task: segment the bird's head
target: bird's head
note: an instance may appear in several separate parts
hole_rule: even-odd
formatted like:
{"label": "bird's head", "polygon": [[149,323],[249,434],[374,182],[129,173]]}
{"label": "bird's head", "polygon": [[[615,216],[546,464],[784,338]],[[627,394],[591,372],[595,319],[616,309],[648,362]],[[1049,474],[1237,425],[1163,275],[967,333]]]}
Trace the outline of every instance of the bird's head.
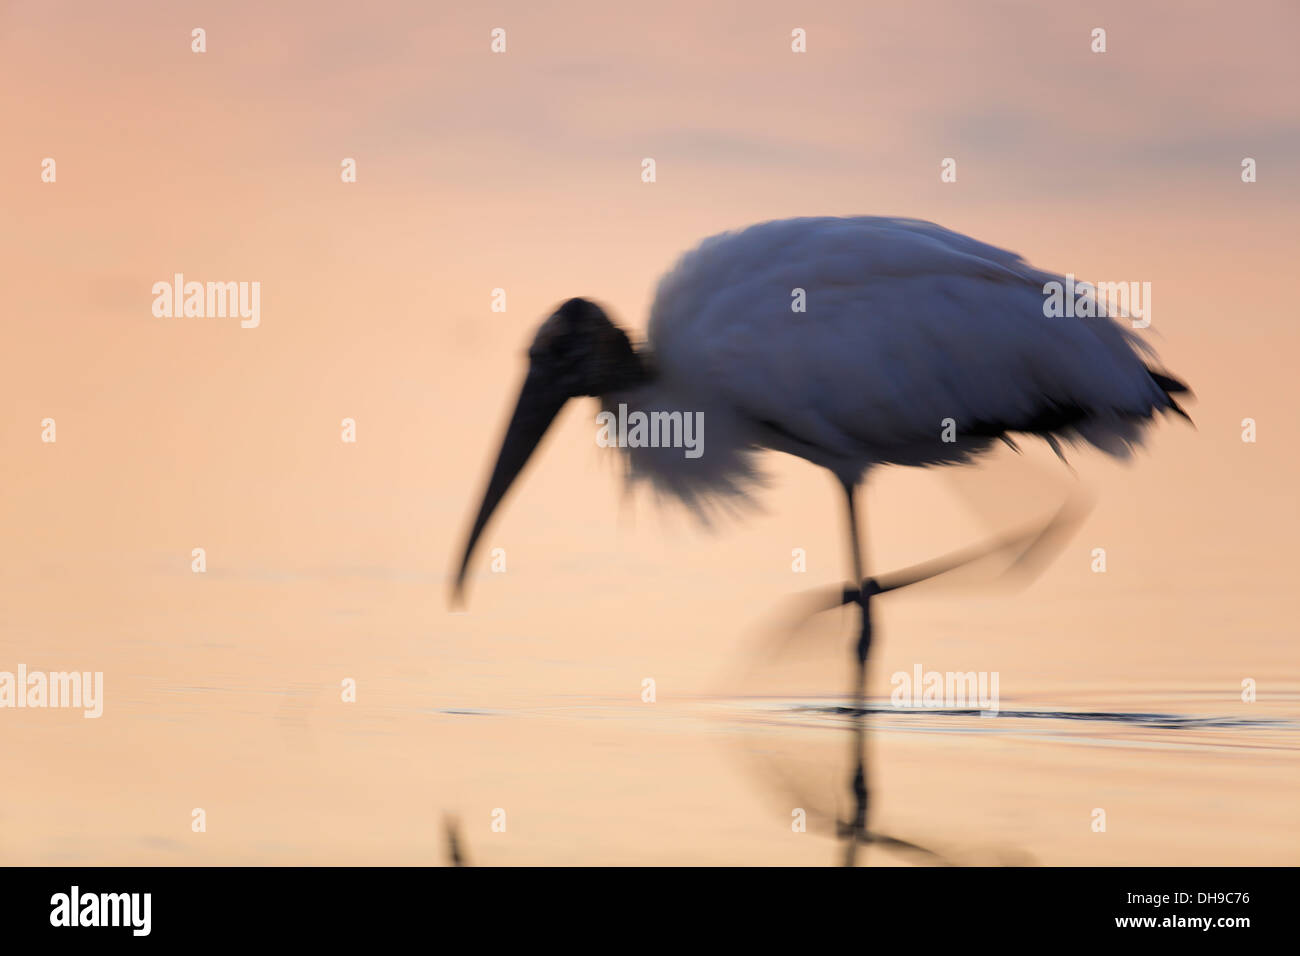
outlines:
{"label": "bird's head", "polygon": [[600,306],[586,299],[572,298],[565,302],[541,324],[528,351],[530,382],[536,374],[552,392],[563,392],[565,397],[598,396],[627,386],[629,377],[639,370],[639,363],[627,335],[614,325]]}
{"label": "bird's head", "polygon": [[453,590],[453,601],[461,600],[465,575],[475,547],[489,519],[540,442],[556,415],[569,399],[582,396],[598,396],[639,384],[643,374],[642,365],[625,333],[611,322],[601,307],[585,299],[573,298],[563,303],[540,327],[528,351],[529,369],[507,429],[479,509],[467,541]]}

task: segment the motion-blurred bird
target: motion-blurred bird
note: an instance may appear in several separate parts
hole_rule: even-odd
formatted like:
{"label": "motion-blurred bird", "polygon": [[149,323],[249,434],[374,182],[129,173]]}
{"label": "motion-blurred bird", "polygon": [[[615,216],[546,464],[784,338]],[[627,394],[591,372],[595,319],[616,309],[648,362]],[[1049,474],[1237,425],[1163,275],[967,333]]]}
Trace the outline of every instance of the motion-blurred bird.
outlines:
{"label": "motion-blurred bird", "polygon": [[[747,494],[757,476],[753,456],[763,448],[786,452],[831,470],[846,492],[854,580],[863,582],[854,489],[874,465],[924,466],[959,463],[1018,433],[1041,437],[1060,455],[1060,441],[1088,443],[1111,455],[1126,458],[1158,411],[1186,415],[1173,397],[1188,386],[1145,362],[1153,352],[1093,299],[1096,317],[1048,317],[1045,286],[1065,278],[1028,266],[1019,256],[927,222],[894,218],[790,218],[708,238],[662,278],[652,309],[646,346],[637,350],[598,305],[578,297],[567,301],[542,324],[529,350],[529,369],[467,541],[453,591],[460,598],[467,569],[483,529],[563,405],[571,398],[594,395],[606,412],[682,413],[657,420],[669,437],[654,447],[624,447],[632,479],[645,479],[699,511]],[[686,416],[700,413],[706,427],[699,457],[689,457],[671,440]],[[866,612],[870,589],[864,585],[853,599],[862,603],[864,623],[858,658],[864,663],[870,638]]]}

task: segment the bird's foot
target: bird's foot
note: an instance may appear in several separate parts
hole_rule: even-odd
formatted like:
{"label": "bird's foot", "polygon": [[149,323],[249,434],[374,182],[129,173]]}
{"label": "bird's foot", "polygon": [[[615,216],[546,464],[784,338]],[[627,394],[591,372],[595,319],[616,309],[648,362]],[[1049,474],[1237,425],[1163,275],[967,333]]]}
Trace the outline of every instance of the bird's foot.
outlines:
{"label": "bird's foot", "polygon": [[866,578],[858,588],[848,587],[843,588],[841,605],[856,604],[866,606],[870,598],[885,592],[875,578]]}
{"label": "bird's foot", "polygon": [[842,595],[842,604],[858,604],[861,609],[861,629],[856,651],[858,670],[857,696],[861,702],[865,680],[865,667],[869,655],[872,639],[871,598],[884,592],[876,578],[866,578],[859,588],[845,588]]}

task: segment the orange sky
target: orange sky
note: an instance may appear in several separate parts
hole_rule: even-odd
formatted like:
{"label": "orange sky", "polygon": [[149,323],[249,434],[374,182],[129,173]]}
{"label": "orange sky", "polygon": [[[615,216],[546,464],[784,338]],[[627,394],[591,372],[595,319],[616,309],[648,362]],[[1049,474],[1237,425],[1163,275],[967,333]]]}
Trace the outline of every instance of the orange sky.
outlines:
{"label": "orange sky", "polygon": [[[647,669],[682,694],[708,692],[776,596],[844,577],[839,505],[826,478],[801,462],[775,458],[763,513],[716,536],[642,498],[625,504],[615,470],[591,439],[590,406],[570,408],[483,543],[509,552],[509,573],[477,577],[468,615],[448,614],[445,587],[538,322],[566,296],[597,298],[629,329],[641,331],[657,278],[680,252],[719,230],[796,214],[886,214],[922,217],[1017,251],[1045,269],[1154,284],[1153,339],[1165,364],[1194,386],[1196,430],[1164,423],[1132,466],[1080,454],[1076,465],[1101,502],[1070,548],[1021,603],[897,602],[876,680],[915,661],[1002,670],[1032,673],[1036,688],[1108,681],[1234,683],[1249,672],[1295,689],[1300,673],[1294,638],[1297,446],[1294,281],[1300,207],[1299,10],[1290,2],[1160,5],[999,3],[565,5],[153,3],[79,5],[9,1],[0,6],[0,205],[6,341],[0,363],[0,576],[6,618],[0,661],[110,669],[176,685],[216,669],[254,687],[333,678],[327,665],[417,675],[435,700],[632,692]],[[889,472],[871,489],[866,521],[874,566],[916,561],[985,533],[932,477]],[[150,286],[178,271],[193,279],[261,282],[261,327],[243,331],[236,320],[154,318]],[[196,583],[189,552],[207,548],[209,578]],[[1111,554],[1107,576],[1087,570],[1095,546]],[[809,573],[790,573],[791,548],[809,550]],[[1092,27],[1108,29],[1108,53],[1089,52]],[[958,182],[939,183],[939,161],[957,158]],[[508,53],[488,52],[494,26],[507,28]],[[808,53],[790,53],[792,28],[807,29]],[[1259,182],[1240,182],[1244,156],[1258,160]],[[339,182],[343,157],[357,159],[358,182]],[[358,443],[339,441],[342,418],[357,420]],[[1258,443],[1240,441],[1242,418],[1258,420]],[[190,52],[193,27],[207,29],[207,53]],[[40,182],[42,158],[57,160],[57,183]],[[645,156],[657,159],[657,183],[639,181]],[[43,418],[57,420],[57,444],[40,442]],[[507,289],[508,312],[489,311],[495,287]]]}

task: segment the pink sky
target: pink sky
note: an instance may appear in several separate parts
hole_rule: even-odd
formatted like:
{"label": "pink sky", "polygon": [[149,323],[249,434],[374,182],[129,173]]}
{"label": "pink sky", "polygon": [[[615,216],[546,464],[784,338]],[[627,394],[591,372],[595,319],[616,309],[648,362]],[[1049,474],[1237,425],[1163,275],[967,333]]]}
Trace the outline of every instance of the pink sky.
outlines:
{"label": "pink sky", "polygon": [[[1296,466],[1294,282],[1300,205],[1299,10],[1292,2],[1176,5],[995,3],[566,5],[502,4],[442,10],[428,3],[80,5],[11,1],[0,7],[0,204],[6,340],[0,365],[0,579],[7,617],[0,662],[113,668],[145,713],[157,688],[216,678],[269,691],[351,670],[420,676],[423,695],[458,700],[624,693],[649,668],[684,693],[707,692],[775,596],[844,577],[838,505],[824,476],[789,458],[770,462],[776,482],[755,519],[714,536],[640,498],[629,505],[590,437],[590,407],[571,407],[483,544],[508,548],[511,573],[476,579],[470,615],[447,614],[445,585],[537,323],[568,295],[595,297],[639,333],[659,274],[705,235],[791,214],[894,214],[930,219],[1079,276],[1154,284],[1153,340],[1166,365],[1194,385],[1196,430],[1166,423],[1131,467],[1082,455],[1077,468],[1099,490],[1099,509],[1035,592],[986,619],[945,601],[899,605],[879,673],[955,653],[954,666],[1020,667],[1040,688],[1128,681],[1234,684],[1247,671],[1295,689]],[[933,477],[889,473],[871,490],[867,540],[879,565],[916,561],[986,531],[953,507]],[[154,318],[150,286],[178,271],[193,279],[262,282],[261,327],[243,331],[236,320]],[[192,547],[207,547],[211,572],[199,591],[188,567]],[[1088,573],[1087,554],[1101,544],[1113,555],[1104,581]],[[810,572],[794,581],[788,554],[808,548]],[[91,747],[68,729],[50,755]],[[489,53],[489,30],[507,29],[508,53]],[[958,159],[958,183],[939,183],[942,158]],[[339,442],[342,418],[358,421],[357,445]],[[1242,157],[1258,160],[1259,182],[1240,182]],[[1094,26],[1108,30],[1108,53],[1089,52]],[[640,183],[641,158],[656,158],[658,182]],[[190,52],[191,28],[206,28],[208,53]],[[358,182],[339,182],[343,157],[357,159]],[[807,29],[808,53],[789,52],[794,27]],[[57,419],[58,443],[40,442],[43,418]],[[1240,441],[1244,417],[1258,420],[1258,443]],[[495,287],[508,291],[507,313],[488,311]],[[57,160],[57,183],[40,182],[42,158]],[[968,651],[949,639],[958,625],[974,630]]]}

